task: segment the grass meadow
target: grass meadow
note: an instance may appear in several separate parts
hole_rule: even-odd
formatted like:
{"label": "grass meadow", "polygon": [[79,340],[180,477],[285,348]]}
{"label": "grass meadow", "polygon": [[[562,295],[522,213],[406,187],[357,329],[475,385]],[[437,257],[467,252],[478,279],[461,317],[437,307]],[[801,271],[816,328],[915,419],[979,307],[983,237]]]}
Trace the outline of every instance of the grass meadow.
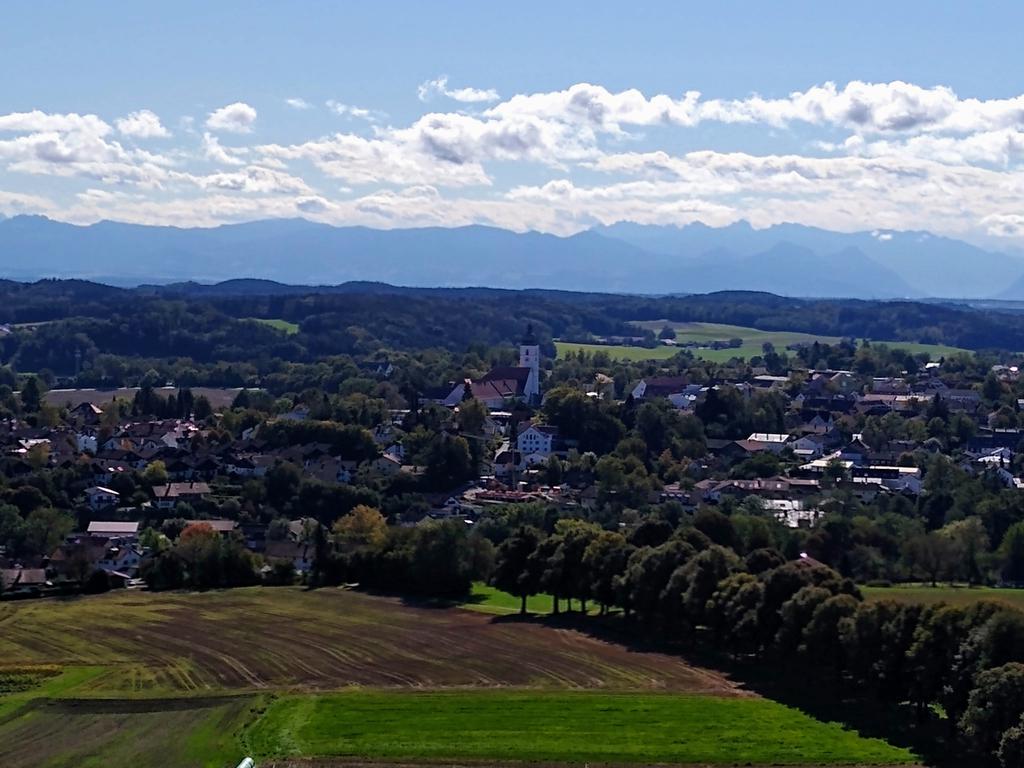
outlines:
{"label": "grass meadow", "polygon": [[281,331],[287,335],[297,334],[300,328],[297,323],[292,322],[281,319],[253,318],[248,318],[252,321],[266,325]]}
{"label": "grass meadow", "polygon": [[[784,331],[767,331],[734,325],[696,322],[686,323],[659,320],[655,321],[638,321],[633,325],[658,332],[667,324],[675,329],[677,341],[707,342],[735,338],[743,338],[743,345],[737,348],[716,350],[708,349],[692,349],[694,356],[714,362],[725,362],[735,357],[748,359],[756,355],[761,355],[763,344],[771,343],[781,352],[788,344],[821,342],[826,343],[836,343],[839,337]],[[636,347],[555,342],[559,356],[582,350],[591,353],[604,350],[611,358],[629,361],[670,359],[680,351],[679,347],[661,345],[652,349]],[[961,351],[957,348],[943,345],[932,345],[898,341],[877,341],[892,348],[904,349],[914,353],[928,353],[933,359]]]}
{"label": "grass meadow", "polygon": [[915,762],[911,753],[813,719],[798,711],[755,696],[727,698],[658,694],[551,693],[541,697],[527,693],[496,692],[392,693],[361,691],[329,695],[278,698],[246,734],[254,754],[267,757],[296,755],[352,758],[379,761],[425,760],[515,761],[576,764],[593,762],[619,764],[796,765],[850,764],[865,765],[892,765]]}

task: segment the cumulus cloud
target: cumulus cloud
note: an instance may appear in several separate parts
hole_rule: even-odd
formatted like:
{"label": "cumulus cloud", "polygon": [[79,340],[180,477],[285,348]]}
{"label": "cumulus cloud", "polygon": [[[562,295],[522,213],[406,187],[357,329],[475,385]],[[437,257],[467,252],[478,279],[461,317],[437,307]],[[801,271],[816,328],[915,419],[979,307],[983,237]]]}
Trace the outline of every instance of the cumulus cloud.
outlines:
{"label": "cumulus cloud", "polygon": [[211,130],[239,133],[250,133],[257,117],[257,112],[253,107],[243,102],[236,102],[220,108],[210,113],[206,121],[206,127]]}
{"label": "cumulus cloud", "polygon": [[455,88],[449,88],[447,76],[444,75],[424,82],[418,86],[417,91],[418,98],[422,101],[428,101],[436,96],[442,96],[462,103],[476,103],[497,101],[500,97],[496,89],[480,89],[471,87]]}
{"label": "cumulus cloud", "polygon": [[244,165],[245,161],[238,156],[247,152],[247,149],[229,149],[222,146],[216,136],[206,131],[203,135],[202,144],[203,156],[211,162],[223,165]]}
{"label": "cumulus cloud", "polygon": [[35,132],[55,132],[66,133],[73,132],[86,133],[103,137],[112,131],[109,125],[94,114],[81,115],[74,113],[61,114],[57,113],[47,113],[37,110],[31,112],[13,113],[0,116],[0,132],[30,133]]}
{"label": "cumulus cloud", "polygon": [[[568,234],[600,222],[728,224],[743,217],[758,226],[790,221],[837,229],[873,231],[881,241],[894,229],[928,229],[947,235],[1024,245],[1024,215],[1018,213],[1024,194],[1024,96],[985,100],[963,98],[947,86],[923,87],[904,82],[823,84],[783,95],[717,99],[686,89],[672,95],[578,83],[561,90],[516,95],[501,102],[493,91],[451,88],[446,77],[422,85],[422,97],[489,104],[478,111],[430,111],[396,127],[375,109],[329,100],[325,110],[345,119],[350,127],[328,135],[277,143],[247,141],[257,115],[253,107],[237,102],[210,113],[201,135],[154,154],[121,139],[160,135],[161,119],[144,109],[108,123],[96,115],[34,111],[0,115],[0,172],[77,178],[61,205],[43,198],[0,196],[0,210],[47,210],[69,220],[100,218],[201,225],[251,218],[301,215],[327,222],[384,226],[487,224]],[[724,146],[715,132],[689,130],[707,122],[767,126],[758,153],[738,151],[734,131]],[[689,152],[669,151],[686,132]],[[297,96],[284,102],[296,110],[311,106]],[[195,131],[184,120],[175,132],[179,139]],[[226,147],[223,132],[240,134]]]}
{"label": "cumulus cloud", "polygon": [[794,122],[834,126],[862,132],[887,133],[942,131],[965,133],[1019,126],[1024,120],[1024,96],[993,100],[960,99],[952,89],[942,86],[927,88],[904,82],[870,83],[851,81],[841,88],[832,82],[791,93],[784,98],[768,98],[756,95],[734,100],[703,99],[699,91],[689,91],[678,97],[662,94],[648,97],[636,88],[614,93],[601,86],[581,83],[560,91],[515,96],[489,109],[486,114],[496,117],[524,115],[593,126],[603,131],[618,132],[626,125],[670,124],[687,127],[703,122],[758,123],[782,127]]}
{"label": "cumulus cloud", "polygon": [[285,104],[290,107],[297,110],[309,110],[314,106],[299,96],[285,99]]}
{"label": "cumulus cloud", "polygon": [[118,119],[114,122],[118,131],[123,135],[136,138],[165,138],[170,137],[170,133],[162,124],[158,116],[150,110],[143,109],[130,113],[124,117]]}

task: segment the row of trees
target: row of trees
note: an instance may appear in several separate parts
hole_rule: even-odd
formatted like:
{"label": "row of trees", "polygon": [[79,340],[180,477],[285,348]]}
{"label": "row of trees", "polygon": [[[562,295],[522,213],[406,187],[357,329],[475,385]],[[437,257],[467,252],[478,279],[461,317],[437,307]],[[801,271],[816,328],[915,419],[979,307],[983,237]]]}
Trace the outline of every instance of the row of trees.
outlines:
{"label": "row of trees", "polygon": [[741,558],[731,549],[710,543],[708,535],[694,527],[682,527],[665,542],[646,546],[578,520],[561,520],[549,536],[524,525],[498,546],[492,583],[522,598],[549,591],[557,609],[561,600],[585,611],[587,601],[597,601],[603,613],[616,606],[642,633],[661,632],[675,641],[729,655],[736,662],[774,670],[778,676],[813,675],[837,695],[854,696],[870,706],[911,707],[920,721],[937,718],[941,710],[956,745],[975,755],[999,756],[1004,766],[1024,766],[1024,614],[1003,604],[979,602],[966,607],[864,601],[854,583],[810,558],[787,562],[773,549],[758,549]]}

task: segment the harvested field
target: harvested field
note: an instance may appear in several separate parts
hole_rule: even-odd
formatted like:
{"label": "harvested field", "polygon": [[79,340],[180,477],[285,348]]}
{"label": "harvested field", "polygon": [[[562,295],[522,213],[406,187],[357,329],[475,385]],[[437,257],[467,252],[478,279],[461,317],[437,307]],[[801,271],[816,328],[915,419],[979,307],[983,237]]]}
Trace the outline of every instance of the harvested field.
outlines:
{"label": "harvested field", "polygon": [[735,695],[740,692],[722,675],[693,667],[673,655],[635,651],[573,631],[455,609],[402,606],[397,600],[341,590],[251,589],[201,594],[153,594],[125,592],[62,601],[35,601],[0,606],[0,658],[11,664],[97,665],[107,669],[75,690],[76,696],[103,695],[119,692],[158,696],[179,692],[254,691],[269,689],[336,689],[354,685],[381,688],[462,688],[527,687],[546,689],[663,690]]}
{"label": "harvested field", "polygon": [[169,700],[110,700],[106,701],[41,699],[33,702],[15,718],[0,725],[0,756],[4,768],[54,768],[65,766],[80,768],[110,768],[114,766],[138,766],[142,768],[219,768],[236,765],[242,755],[240,736],[243,727],[261,705],[257,696],[209,699],[197,698]]}
{"label": "harvested field", "polygon": [[[101,389],[84,388],[80,389],[54,389],[46,392],[43,399],[49,405],[56,407],[75,407],[85,402],[101,407],[115,399],[131,401],[138,391],[138,387],[127,387],[123,388]],[[205,397],[215,410],[227,408],[231,405],[241,388],[193,387],[191,391],[194,397]],[[152,391],[161,397],[166,398],[172,395],[177,396],[179,390],[175,387],[157,387]]]}

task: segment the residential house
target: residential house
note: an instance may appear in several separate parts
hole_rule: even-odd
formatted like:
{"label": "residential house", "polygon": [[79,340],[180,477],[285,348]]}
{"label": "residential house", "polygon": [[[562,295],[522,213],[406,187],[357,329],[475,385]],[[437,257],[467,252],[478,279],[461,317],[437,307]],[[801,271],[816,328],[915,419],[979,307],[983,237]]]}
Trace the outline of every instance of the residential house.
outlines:
{"label": "residential house", "polygon": [[765,450],[775,453],[781,453],[791,440],[791,435],[783,433],[752,433],[746,440],[742,442],[756,450]]}
{"label": "residential house", "polygon": [[138,535],[139,526],[139,522],[109,521],[92,521],[87,528],[87,533],[90,537],[99,538],[135,539]]}
{"label": "residential house", "polygon": [[681,394],[689,382],[685,376],[659,376],[641,379],[634,387],[631,393],[634,400],[640,400],[662,398],[668,398],[672,395]]}
{"label": "residential house", "polygon": [[5,596],[24,595],[37,595],[44,589],[51,585],[47,578],[45,570],[37,568],[17,568],[0,569],[0,582],[3,588],[0,592]]}
{"label": "residential house", "polygon": [[173,509],[177,503],[182,502],[192,504],[203,501],[212,490],[206,482],[175,482],[160,486],[155,486],[152,490],[157,507],[163,510]]}
{"label": "residential house", "polygon": [[314,558],[314,548],[308,541],[289,538],[282,540],[267,540],[265,544],[264,555],[268,560],[286,560],[291,562],[294,569],[299,575],[307,573],[312,569]]}
{"label": "residential house", "polygon": [[518,434],[516,447],[518,452],[525,457],[536,455],[545,460],[555,452],[558,430],[555,426],[532,424]]}
{"label": "residential house", "polygon": [[119,492],[103,486],[93,486],[85,489],[86,502],[91,510],[95,511],[111,507],[115,507],[119,502],[120,496]]}

